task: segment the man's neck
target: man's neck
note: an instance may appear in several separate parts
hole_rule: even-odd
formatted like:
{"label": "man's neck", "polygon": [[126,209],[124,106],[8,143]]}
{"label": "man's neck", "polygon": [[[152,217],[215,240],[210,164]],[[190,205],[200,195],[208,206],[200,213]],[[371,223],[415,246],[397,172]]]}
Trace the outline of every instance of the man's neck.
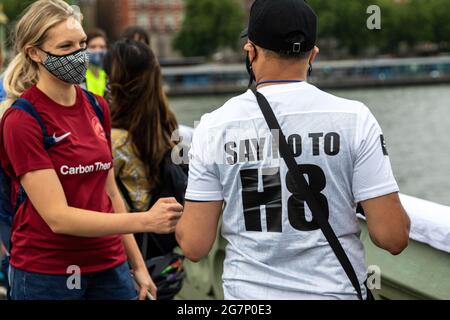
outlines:
{"label": "man's neck", "polygon": [[294,66],[283,68],[266,68],[263,74],[256,76],[256,82],[262,84],[258,86],[258,90],[259,89],[266,86],[286,84],[286,81],[307,81],[307,70],[304,70],[304,67]]}

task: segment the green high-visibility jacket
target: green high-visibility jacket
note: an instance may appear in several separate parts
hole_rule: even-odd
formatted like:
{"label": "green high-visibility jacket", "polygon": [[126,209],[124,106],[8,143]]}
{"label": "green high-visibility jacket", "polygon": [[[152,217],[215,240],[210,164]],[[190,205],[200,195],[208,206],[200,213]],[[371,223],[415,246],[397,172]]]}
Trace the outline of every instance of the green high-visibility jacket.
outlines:
{"label": "green high-visibility jacket", "polygon": [[92,68],[89,68],[86,75],[86,84],[87,90],[99,96],[104,96],[106,91],[107,83],[107,77],[106,72],[102,69],[98,69],[98,77],[95,76],[91,69]]}

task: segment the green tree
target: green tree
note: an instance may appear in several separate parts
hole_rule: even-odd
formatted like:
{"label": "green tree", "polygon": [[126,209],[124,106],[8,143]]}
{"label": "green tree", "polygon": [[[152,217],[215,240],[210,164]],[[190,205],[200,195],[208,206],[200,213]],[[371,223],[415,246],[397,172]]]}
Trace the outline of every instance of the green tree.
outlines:
{"label": "green tree", "polygon": [[[34,2],[38,1],[36,0],[0,0],[0,3],[3,4],[4,11],[7,16],[11,22],[14,22],[28,6]],[[67,0],[68,4],[74,4],[78,2],[75,0]]]}
{"label": "green tree", "polygon": [[318,15],[319,37],[336,38],[341,46],[348,49],[350,53],[357,54],[371,42],[371,35],[369,31],[366,27],[366,21],[368,17],[366,11],[369,5],[373,4],[374,0],[342,1],[316,0],[309,2]]}
{"label": "green tree", "polygon": [[239,35],[244,27],[244,12],[237,0],[186,0],[185,18],[183,22],[181,30],[175,38],[173,44],[175,49],[180,51],[185,56],[210,56],[220,49],[228,47],[236,48],[239,42]]}
{"label": "green tree", "polygon": [[[342,0],[338,1],[322,0],[310,0],[309,2],[319,16],[319,45],[321,38],[333,38],[337,40],[340,48],[344,48],[354,55],[358,55],[369,46],[376,47],[380,53],[397,53],[400,44],[406,44],[410,49],[421,42],[450,43],[450,23],[448,5],[448,0],[412,0],[401,2],[390,0]],[[367,30],[366,25],[367,15],[366,10],[369,5],[377,5],[381,8],[382,30]]]}
{"label": "green tree", "polygon": [[431,40],[437,43],[444,43],[442,42],[450,43],[450,13],[448,0],[433,0],[429,4],[426,2],[421,5],[428,8],[429,13],[430,28]]}
{"label": "green tree", "polygon": [[4,11],[7,16],[9,19],[9,21],[13,21],[17,19],[17,18],[25,8],[26,8],[36,0],[0,0],[3,5]]}

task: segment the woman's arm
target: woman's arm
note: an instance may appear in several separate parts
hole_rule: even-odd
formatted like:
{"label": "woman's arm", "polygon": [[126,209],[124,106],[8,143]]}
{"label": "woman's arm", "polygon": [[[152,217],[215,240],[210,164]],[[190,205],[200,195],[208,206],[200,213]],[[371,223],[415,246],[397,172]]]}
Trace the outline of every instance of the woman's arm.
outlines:
{"label": "woman's arm", "polygon": [[55,171],[52,169],[47,170],[39,170],[25,174],[21,179],[21,183],[31,202],[38,212],[54,233],[83,237],[98,237],[122,234],[130,234],[144,232],[172,232],[182,212],[183,208],[174,198],[162,199],[155,204],[149,212],[137,213],[132,215],[125,213],[110,214],[80,209],[68,206],[62,186]]}
{"label": "woman's arm", "polygon": [[[115,182],[114,169],[111,169],[108,175],[106,186],[106,191],[112,202],[114,209],[115,213],[127,212],[126,206],[120,193]],[[145,265],[144,261],[140,252],[139,248],[133,235],[132,234],[123,235],[124,240],[124,244],[128,258],[132,268],[136,269]]]}
{"label": "woman's arm", "polygon": [[[141,253],[135,239],[134,235],[128,234],[123,236],[123,242],[130,266],[133,270],[135,278],[141,289],[140,292],[140,299],[142,300],[146,298],[147,291],[150,290],[153,297],[156,297],[157,289],[149,274]],[[111,169],[108,175],[106,186],[106,190],[111,200],[116,213],[126,212],[126,207],[122,197],[117,187],[115,180],[114,169]]]}

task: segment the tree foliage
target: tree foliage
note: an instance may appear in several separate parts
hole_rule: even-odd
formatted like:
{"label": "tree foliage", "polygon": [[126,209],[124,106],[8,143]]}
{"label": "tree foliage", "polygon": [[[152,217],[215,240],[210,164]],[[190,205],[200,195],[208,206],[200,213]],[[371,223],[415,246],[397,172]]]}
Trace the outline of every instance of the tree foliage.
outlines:
{"label": "tree foliage", "polygon": [[[443,47],[450,48],[450,11],[449,0],[307,0],[319,16],[319,45],[326,39],[337,39],[338,48],[347,50],[351,55],[361,55],[370,47],[376,48],[378,53],[397,53],[400,46],[405,46],[410,49],[421,43],[433,43]],[[174,48],[178,50],[185,56],[209,56],[221,49],[228,47],[235,48],[239,42],[240,31],[244,28],[246,19],[243,9],[242,0],[185,0],[185,18],[180,31],[174,41]],[[36,0],[0,0],[11,23],[15,21],[20,14],[25,8]],[[366,12],[369,5],[378,5],[381,9],[381,30],[369,30],[366,26],[366,22],[369,16]],[[76,3],[76,0],[65,0],[70,3]]]}
{"label": "tree foliage", "polygon": [[[37,1],[38,0],[0,0],[0,3],[3,4],[4,13],[6,14],[10,22],[14,22],[28,6]],[[66,0],[69,4],[73,4],[77,2],[76,0]]]}
{"label": "tree foliage", "polygon": [[3,5],[4,12],[7,16],[9,20],[9,21],[13,21],[17,19],[17,18],[25,8],[26,8],[36,0],[1,0],[0,3],[4,4]]}
{"label": "tree foliage", "polygon": [[[359,54],[369,46],[374,46],[382,53],[395,53],[398,49],[400,44],[404,44],[411,48],[418,44],[428,42],[437,44],[450,43],[450,8],[448,0],[405,0],[401,1],[389,0],[342,0],[338,1],[320,0],[310,0],[309,2],[319,16],[319,38],[333,38],[339,41],[339,46],[347,49],[352,54]],[[381,30],[369,30],[366,26],[366,22],[369,16],[366,11],[370,5],[378,5],[381,10]]]}
{"label": "tree foliage", "polygon": [[[357,56],[363,54],[369,48],[374,48],[377,53],[398,53],[400,46],[412,51],[417,44],[431,43],[450,48],[450,9],[449,0],[308,0],[309,4],[314,8],[319,18],[319,44],[326,39],[337,39],[338,49],[345,49],[349,54]],[[238,5],[232,0],[186,0],[186,17],[181,31],[174,42],[175,48],[181,51],[185,56],[204,55],[210,55],[222,47],[236,44],[236,38],[243,24],[242,12]],[[381,10],[381,30],[370,30],[366,27],[369,16],[366,9],[372,5],[378,5]]]}
{"label": "tree foliage", "polygon": [[183,22],[181,30],[174,39],[174,48],[179,51],[185,56],[210,56],[220,49],[228,47],[235,48],[239,42],[239,35],[244,27],[244,14],[242,6],[238,2],[238,0],[185,0],[185,18]]}

